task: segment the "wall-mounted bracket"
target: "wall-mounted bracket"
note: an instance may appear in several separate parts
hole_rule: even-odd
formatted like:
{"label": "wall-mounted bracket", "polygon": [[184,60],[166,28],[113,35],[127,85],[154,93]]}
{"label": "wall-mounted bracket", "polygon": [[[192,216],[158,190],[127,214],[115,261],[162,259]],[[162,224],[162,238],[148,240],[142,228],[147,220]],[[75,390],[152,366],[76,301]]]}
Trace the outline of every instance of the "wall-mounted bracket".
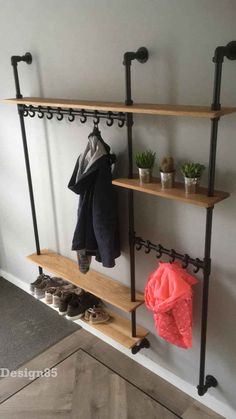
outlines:
{"label": "wall-mounted bracket", "polygon": [[147,48],[145,47],[141,47],[135,52],[126,52],[124,55],[123,65],[131,65],[131,62],[136,59],[138,61],[141,63],[145,63],[148,59],[149,58],[149,54]]}
{"label": "wall-mounted bracket", "polygon": [[150,341],[149,343],[148,339],[145,338],[142,340],[137,344],[133,347],[131,351],[133,355],[137,354],[141,349],[145,348],[149,348],[150,346]]}
{"label": "wall-mounted bracket", "polygon": [[207,392],[209,388],[213,387],[217,387],[218,383],[215,377],[211,375],[207,375],[206,377],[205,384],[202,386],[198,385],[197,387],[198,391],[198,395],[201,396],[202,396]]}
{"label": "wall-mounted bracket", "polygon": [[12,56],[11,59],[11,63],[13,66],[19,64],[17,63],[23,61],[26,62],[27,64],[31,64],[32,62],[32,57],[31,53],[28,52],[22,56]]}

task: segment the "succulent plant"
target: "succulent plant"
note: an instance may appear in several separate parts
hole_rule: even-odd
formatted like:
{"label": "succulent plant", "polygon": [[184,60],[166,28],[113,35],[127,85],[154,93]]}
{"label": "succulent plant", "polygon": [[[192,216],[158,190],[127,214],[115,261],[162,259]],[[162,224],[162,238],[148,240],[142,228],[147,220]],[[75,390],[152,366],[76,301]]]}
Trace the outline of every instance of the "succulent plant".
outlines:
{"label": "succulent plant", "polygon": [[140,168],[144,168],[142,169],[149,168],[153,168],[155,162],[156,154],[156,153],[149,150],[148,150],[144,152],[137,152],[135,155],[135,161],[139,169]]}
{"label": "succulent plant", "polygon": [[174,171],[175,170],[174,167],[174,159],[171,157],[164,157],[161,162],[160,169],[161,172],[165,173],[169,173]]}
{"label": "succulent plant", "polygon": [[205,166],[199,163],[192,163],[188,162],[190,163],[186,163],[181,166],[181,172],[185,177],[190,178],[200,178],[204,169],[205,169]]}

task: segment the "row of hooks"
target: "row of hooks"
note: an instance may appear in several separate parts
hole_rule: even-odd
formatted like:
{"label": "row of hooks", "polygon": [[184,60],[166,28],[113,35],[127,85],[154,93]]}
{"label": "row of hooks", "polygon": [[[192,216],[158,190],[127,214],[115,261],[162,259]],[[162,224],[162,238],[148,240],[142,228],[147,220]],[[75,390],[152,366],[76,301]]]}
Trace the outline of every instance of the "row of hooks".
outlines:
{"label": "row of hooks", "polygon": [[126,121],[126,117],[125,113],[120,112],[116,113],[111,111],[105,112],[101,112],[96,110],[92,111],[81,109],[75,109],[77,110],[71,108],[67,109],[63,109],[59,107],[53,108],[49,106],[45,107],[39,106],[38,107],[30,105],[29,106],[25,105],[21,105],[20,108],[22,111],[24,117],[28,117],[34,118],[37,112],[38,118],[42,119],[46,115],[47,120],[51,120],[55,114],[58,121],[62,121],[65,114],[69,122],[73,122],[76,116],[79,116],[80,122],[83,124],[87,122],[87,118],[93,118],[94,125],[98,125],[100,123],[100,119],[107,119],[106,123],[108,127],[113,126],[114,120],[118,120],[118,125],[120,128],[123,127]]}
{"label": "row of hooks", "polygon": [[140,237],[135,236],[134,241],[136,249],[138,252],[143,246],[145,249],[145,253],[148,254],[152,250],[156,252],[156,258],[161,258],[163,254],[168,255],[170,258],[169,262],[172,263],[177,259],[181,260],[182,262],[182,266],[184,269],[188,267],[189,263],[195,267],[193,271],[197,273],[201,267],[203,270],[205,266],[204,261],[203,261],[198,258],[192,259],[188,254],[184,254],[184,255],[177,252],[173,249],[168,249],[164,248],[161,244],[156,245],[152,243],[148,240],[144,240]]}

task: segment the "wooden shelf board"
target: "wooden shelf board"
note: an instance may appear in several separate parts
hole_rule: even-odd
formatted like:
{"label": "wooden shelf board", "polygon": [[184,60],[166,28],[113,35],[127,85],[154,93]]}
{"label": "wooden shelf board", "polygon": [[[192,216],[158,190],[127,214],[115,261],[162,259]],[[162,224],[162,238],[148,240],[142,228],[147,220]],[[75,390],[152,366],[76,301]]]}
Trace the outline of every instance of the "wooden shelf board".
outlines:
{"label": "wooden shelf board", "polygon": [[212,111],[209,106],[179,105],[157,104],[134,104],[131,106],[127,106],[120,102],[108,102],[88,101],[80,100],[58,99],[31,97],[25,97],[18,99],[15,98],[3,100],[6,102],[14,104],[21,104],[37,106],[46,106],[66,108],[82,109],[106,111],[121,112],[126,112],[140,114],[180,116],[200,117],[209,118],[214,118],[229,114],[236,113],[236,107],[225,107],[218,111]]}
{"label": "wooden shelf board", "polygon": [[32,262],[57,276],[58,276],[95,295],[105,301],[113,305],[126,312],[132,312],[144,302],[144,296],[142,293],[136,292],[136,302],[130,302],[130,288],[106,276],[91,269],[87,274],[80,273],[77,263],[69,259],[47,249],[41,250],[41,255],[33,254],[26,257]]}
{"label": "wooden shelf board", "polygon": [[207,189],[202,187],[199,188],[199,193],[186,195],[185,192],[183,183],[175,183],[175,188],[162,190],[160,180],[156,179],[152,181],[154,182],[143,185],[141,185],[138,178],[131,179],[125,178],[120,178],[118,179],[114,179],[112,183],[117,186],[138,191],[153,195],[159,196],[164,198],[181,201],[190,204],[192,204],[207,208],[211,207],[230,196],[228,192],[219,191],[215,191],[215,195],[212,197],[207,197]]}
{"label": "wooden shelf board", "polygon": [[137,325],[136,330],[137,337],[131,337],[131,322],[128,320],[109,310],[109,315],[110,313],[111,318],[109,322],[104,324],[93,325],[85,320],[80,318],[81,323],[89,326],[97,330],[107,336],[113,339],[122,345],[129,349],[130,349],[147,336],[149,332],[141,326]]}

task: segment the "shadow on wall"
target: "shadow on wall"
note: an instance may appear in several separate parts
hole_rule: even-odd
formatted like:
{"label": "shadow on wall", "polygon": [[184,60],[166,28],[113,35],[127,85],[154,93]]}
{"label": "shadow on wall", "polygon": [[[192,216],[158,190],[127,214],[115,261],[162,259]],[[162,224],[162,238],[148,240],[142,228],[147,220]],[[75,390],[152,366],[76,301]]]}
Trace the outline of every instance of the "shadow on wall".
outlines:
{"label": "shadow on wall", "polygon": [[[217,377],[219,384],[218,388],[220,392],[227,401],[232,404],[232,408],[236,409],[235,390],[235,386],[230,385],[231,382],[235,382],[236,370],[236,326],[235,328],[236,318],[235,310],[236,302],[235,279],[235,273],[233,270],[223,271],[220,267],[220,265],[215,265],[212,272],[212,280],[210,290],[209,309],[208,332],[208,369],[214,371],[215,366],[217,365],[217,370],[221,370],[222,374]],[[223,388],[228,388],[226,393]]]}
{"label": "shadow on wall", "polygon": [[[53,216],[53,223],[55,239],[55,251],[59,252],[60,253],[59,230],[58,225],[58,219],[56,209],[55,193],[54,188],[53,182],[52,163],[52,159],[49,142],[49,137],[47,121],[44,118],[42,122],[43,123],[45,143],[46,149],[46,157],[47,161],[46,161],[48,169],[48,174],[50,187],[51,199],[51,205]],[[35,66],[38,81],[39,91],[39,95],[44,98],[44,93],[41,68],[39,57],[38,59],[37,55],[34,59],[36,63]]]}

